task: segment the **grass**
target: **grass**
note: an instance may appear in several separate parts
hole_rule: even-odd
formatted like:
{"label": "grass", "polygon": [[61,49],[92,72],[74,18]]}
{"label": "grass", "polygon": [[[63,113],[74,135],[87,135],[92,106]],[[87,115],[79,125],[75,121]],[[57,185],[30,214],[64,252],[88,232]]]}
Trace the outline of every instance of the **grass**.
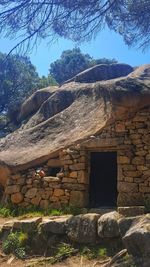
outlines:
{"label": "grass", "polygon": [[57,216],[69,214],[76,215],[81,214],[86,212],[85,209],[83,209],[76,207],[71,206],[69,207],[65,207],[61,209],[55,209],[49,208],[45,210],[39,207],[35,206],[23,207],[19,207],[14,205],[10,205],[4,206],[0,205],[0,217],[29,217],[48,216]]}

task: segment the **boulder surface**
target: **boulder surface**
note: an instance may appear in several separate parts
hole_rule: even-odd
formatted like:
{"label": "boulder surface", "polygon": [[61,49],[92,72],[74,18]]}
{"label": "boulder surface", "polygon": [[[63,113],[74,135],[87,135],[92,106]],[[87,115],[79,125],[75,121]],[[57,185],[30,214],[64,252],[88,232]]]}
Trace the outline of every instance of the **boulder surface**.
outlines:
{"label": "boulder surface", "polygon": [[[24,170],[43,163],[53,155],[57,157],[60,150],[71,145],[79,144],[90,137],[99,133],[107,124],[107,126],[116,120],[120,120],[124,118],[132,117],[137,111],[149,105],[150,101],[150,65],[145,65],[135,69],[127,65],[114,64],[106,67],[99,65],[93,69],[90,69],[78,75],[76,79],[72,82],[68,82],[60,87],[46,88],[38,91],[31,96],[23,103],[18,119],[22,124],[20,128],[7,136],[0,140],[0,157],[2,164],[13,171]],[[7,176],[6,170],[4,175]],[[94,77],[93,71],[96,73]]]}

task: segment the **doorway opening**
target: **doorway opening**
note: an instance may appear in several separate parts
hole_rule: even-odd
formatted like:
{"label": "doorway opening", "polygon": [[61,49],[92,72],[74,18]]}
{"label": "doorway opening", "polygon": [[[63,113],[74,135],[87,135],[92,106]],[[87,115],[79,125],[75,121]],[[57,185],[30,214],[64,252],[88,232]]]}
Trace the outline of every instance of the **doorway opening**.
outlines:
{"label": "doorway opening", "polygon": [[90,180],[89,189],[89,201],[90,207],[94,208],[103,207],[116,207],[117,205],[117,153],[115,152],[91,152]]}

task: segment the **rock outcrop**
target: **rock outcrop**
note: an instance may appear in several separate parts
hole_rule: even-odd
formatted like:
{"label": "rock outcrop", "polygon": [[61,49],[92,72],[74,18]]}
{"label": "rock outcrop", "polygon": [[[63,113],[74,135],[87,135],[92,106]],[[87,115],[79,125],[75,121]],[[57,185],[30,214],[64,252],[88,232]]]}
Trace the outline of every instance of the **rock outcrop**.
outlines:
{"label": "rock outcrop", "polygon": [[98,238],[97,233],[97,221],[100,216],[99,214],[94,214],[90,213],[92,214],[79,215],[71,217],[67,222],[66,230],[68,238],[74,242],[83,243],[92,243],[96,242],[97,238]]}
{"label": "rock outcrop", "polygon": [[84,82],[88,83],[93,82],[105,80],[108,80],[121,77],[126,76],[134,70],[132,67],[126,64],[99,64],[101,65],[97,65],[78,74],[72,79],[70,80],[74,80],[76,82]]}
{"label": "rock outcrop", "polygon": [[150,214],[148,214],[140,218],[135,219],[132,224],[128,231],[126,232],[124,238],[123,236],[123,241],[129,253],[133,255],[135,257],[140,257],[143,259],[149,259],[149,264],[150,262]]}
{"label": "rock outcrop", "polygon": [[117,212],[110,212],[112,213],[107,213],[101,216],[98,221],[98,233],[99,237],[104,238],[112,238],[119,237],[120,235],[119,227],[118,224],[118,220],[120,216]]}
{"label": "rock outcrop", "polygon": [[[73,82],[62,85],[59,89],[58,87],[39,90],[30,97],[22,106],[19,116],[19,120],[25,120],[20,128],[11,134],[0,140],[0,159],[10,168],[14,170],[17,168],[26,169],[34,165],[40,164],[50,158],[51,154],[57,156],[59,151],[64,148],[73,144],[79,143],[102,130],[104,126],[108,125],[117,119],[121,119],[125,117],[131,116],[137,111],[150,104],[150,64],[140,67],[133,71],[132,67],[124,65],[116,65],[107,67],[103,71],[103,66],[96,67],[81,74],[80,79]],[[91,82],[90,77],[93,77],[93,70],[97,75]],[[102,79],[112,79],[105,81],[96,81]],[[126,75],[125,77],[118,77]]]}

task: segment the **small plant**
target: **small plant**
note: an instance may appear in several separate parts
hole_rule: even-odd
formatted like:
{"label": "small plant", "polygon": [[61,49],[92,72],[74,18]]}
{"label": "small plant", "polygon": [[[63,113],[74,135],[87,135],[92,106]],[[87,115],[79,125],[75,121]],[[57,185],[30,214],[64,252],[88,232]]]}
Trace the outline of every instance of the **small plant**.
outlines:
{"label": "small plant", "polygon": [[0,207],[0,217],[11,217],[12,215],[12,213],[10,209],[6,207]]}
{"label": "small plant", "polygon": [[45,210],[45,215],[55,216],[59,216],[63,214],[64,213],[60,210],[56,209],[51,209],[46,211]]}
{"label": "small plant", "polygon": [[69,244],[65,243],[60,243],[57,247],[55,252],[52,258],[50,259],[50,263],[53,264],[57,262],[63,261],[62,260],[67,258],[73,255],[77,254],[78,250],[74,248],[74,247]]}
{"label": "small plant", "polygon": [[3,243],[2,246],[2,250],[3,248],[4,253],[8,254],[12,253],[17,256],[17,257],[21,259],[25,258],[25,246],[24,248],[22,244],[23,239],[19,237],[23,234],[21,234],[17,232],[14,233],[10,233],[7,238]]}
{"label": "small plant", "polygon": [[19,242],[21,246],[25,246],[29,240],[29,238],[28,233],[20,232],[18,238],[19,238]]}
{"label": "small plant", "polygon": [[101,247],[97,246],[82,246],[80,249],[80,254],[86,257],[90,260],[90,259],[101,258],[106,258],[107,256],[107,252],[106,248]]}
{"label": "small plant", "polygon": [[97,253],[99,257],[104,258],[108,257],[107,256],[107,252],[106,248],[98,248],[98,249]]}

